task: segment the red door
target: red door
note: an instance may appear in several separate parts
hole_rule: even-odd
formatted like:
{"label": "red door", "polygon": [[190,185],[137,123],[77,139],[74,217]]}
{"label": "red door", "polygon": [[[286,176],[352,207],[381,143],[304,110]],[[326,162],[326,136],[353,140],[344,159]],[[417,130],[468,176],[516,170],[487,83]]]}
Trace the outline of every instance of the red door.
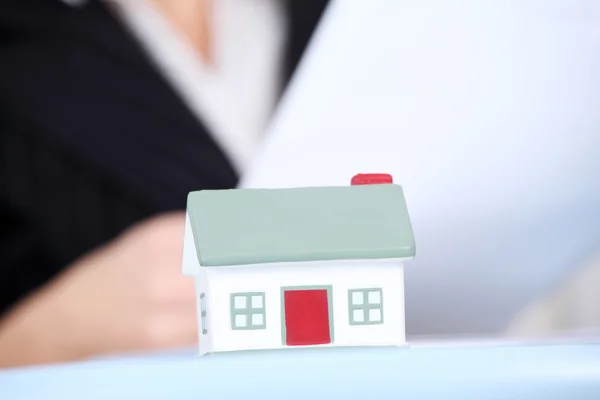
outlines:
{"label": "red door", "polygon": [[310,290],[290,290],[284,291],[285,333],[286,345],[291,346],[318,345],[331,343],[331,337],[329,316],[328,293],[326,289]]}

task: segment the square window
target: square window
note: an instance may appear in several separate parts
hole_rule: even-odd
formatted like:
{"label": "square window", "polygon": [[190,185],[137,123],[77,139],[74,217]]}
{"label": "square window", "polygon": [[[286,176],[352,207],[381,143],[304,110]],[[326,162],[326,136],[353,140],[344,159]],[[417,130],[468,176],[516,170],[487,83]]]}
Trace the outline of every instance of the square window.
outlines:
{"label": "square window", "polygon": [[256,295],[252,296],[252,308],[255,309],[261,309],[263,306],[263,299],[261,295]]}
{"label": "square window", "polygon": [[230,294],[230,305],[231,329],[236,330],[266,329],[265,300],[265,293],[249,292],[239,292]]}
{"label": "square window", "polygon": [[263,315],[259,313],[254,313],[256,314],[252,314],[252,325],[256,326],[260,326],[263,325],[264,321],[264,319]]}
{"label": "square window", "polygon": [[247,306],[247,300],[246,296],[235,296],[234,299],[234,308],[237,309],[245,309]]}
{"label": "square window", "polygon": [[382,318],[381,317],[381,310],[379,309],[370,309],[369,312],[369,321],[372,322],[381,322]]}
{"label": "square window", "polygon": [[364,322],[364,310],[360,309],[362,310],[353,310],[352,317],[353,315],[353,322]]}
{"label": "square window", "polygon": [[362,292],[358,291],[356,291],[352,293],[352,304],[355,305],[362,305],[364,300],[363,297],[364,297]]}
{"label": "square window", "polygon": [[348,306],[349,310],[349,320],[350,325],[360,325],[379,324],[383,323],[383,314],[382,305],[383,301],[381,288],[366,288],[362,289],[352,289],[348,290],[349,296],[349,302]]}
{"label": "square window", "polygon": [[247,325],[247,316],[245,315],[236,315],[235,318],[235,327],[240,328],[245,328]]}
{"label": "square window", "polygon": [[375,291],[370,291],[368,294],[368,303],[371,304],[380,304],[381,302],[381,294],[379,290]]}

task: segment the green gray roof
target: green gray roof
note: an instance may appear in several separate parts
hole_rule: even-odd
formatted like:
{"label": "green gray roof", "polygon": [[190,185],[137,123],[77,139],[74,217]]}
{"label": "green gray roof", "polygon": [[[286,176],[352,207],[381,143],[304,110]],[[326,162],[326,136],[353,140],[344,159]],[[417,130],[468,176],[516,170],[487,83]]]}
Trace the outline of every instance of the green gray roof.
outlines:
{"label": "green gray roof", "polygon": [[399,185],[382,184],[374,185],[280,189],[251,189],[207,190],[191,192],[188,197],[187,204],[199,262],[204,267],[302,261],[404,258],[415,257],[415,241],[402,189]]}

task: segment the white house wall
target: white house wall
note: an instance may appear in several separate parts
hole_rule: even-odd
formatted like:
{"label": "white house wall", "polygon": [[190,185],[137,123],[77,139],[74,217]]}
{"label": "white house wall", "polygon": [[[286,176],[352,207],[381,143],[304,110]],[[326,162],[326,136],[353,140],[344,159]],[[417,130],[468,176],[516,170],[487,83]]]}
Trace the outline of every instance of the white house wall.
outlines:
{"label": "white house wall", "polygon": [[[333,331],[333,346],[376,345],[402,345],[405,341],[404,282],[402,260],[387,261],[331,263],[274,264],[266,265],[210,268],[210,278],[211,304],[209,309],[211,325],[209,329],[215,332],[212,351],[227,351],[244,349],[283,348],[282,327],[282,307],[281,288],[287,286],[318,286],[332,285]],[[230,294],[245,292],[265,292],[266,330],[232,330],[230,316]],[[349,325],[348,289],[382,288],[383,297],[383,324],[373,325]]]}
{"label": "white house wall", "polygon": [[188,276],[194,276],[200,272],[200,266],[196,251],[192,228],[190,218],[188,213],[186,212],[185,224],[184,233],[182,255],[182,269],[183,275]]}

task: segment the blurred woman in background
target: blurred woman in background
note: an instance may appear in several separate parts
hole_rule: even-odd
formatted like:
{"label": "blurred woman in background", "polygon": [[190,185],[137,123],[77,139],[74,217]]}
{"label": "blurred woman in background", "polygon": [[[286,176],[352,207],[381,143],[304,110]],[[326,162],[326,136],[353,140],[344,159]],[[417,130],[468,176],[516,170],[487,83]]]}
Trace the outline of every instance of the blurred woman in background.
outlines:
{"label": "blurred woman in background", "polygon": [[0,366],[7,366],[76,360],[104,354],[188,346],[196,340],[196,317],[193,282],[181,276],[180,267],[184,207],[187,194],[191,190],[232,188],[253,157],[271,113],[297,65],[328,1],[324,0],[124,0],[120,1],[4,0],[0,6]]}

